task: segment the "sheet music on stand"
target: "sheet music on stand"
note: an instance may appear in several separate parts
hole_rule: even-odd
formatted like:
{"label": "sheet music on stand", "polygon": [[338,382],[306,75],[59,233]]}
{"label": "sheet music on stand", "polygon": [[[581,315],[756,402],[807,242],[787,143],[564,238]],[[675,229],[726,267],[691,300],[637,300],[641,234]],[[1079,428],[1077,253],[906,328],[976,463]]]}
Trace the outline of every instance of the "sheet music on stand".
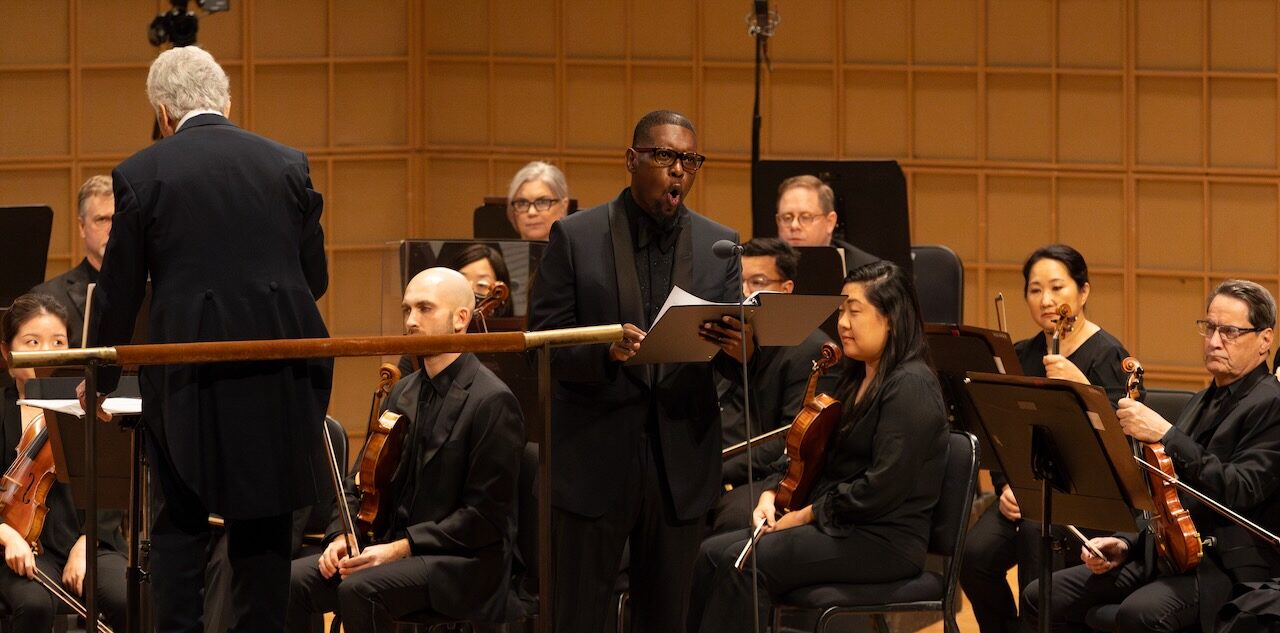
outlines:
{"label": "sheet music on stand", "polygon": [[719,346],[698,335],[703,323],[718,321],[724,316],[739,318],[739,310],[745,308],[747,321],[753,326],[756,340],[760,346],[791,346],[801,344],[844,300],[843,295],[801,295],[763,291],[754,293],[741,303],[723,303],[706,301],[675,285],[649,331],[639,352],[628,361],[627,365],[709,361],[720,350]]}

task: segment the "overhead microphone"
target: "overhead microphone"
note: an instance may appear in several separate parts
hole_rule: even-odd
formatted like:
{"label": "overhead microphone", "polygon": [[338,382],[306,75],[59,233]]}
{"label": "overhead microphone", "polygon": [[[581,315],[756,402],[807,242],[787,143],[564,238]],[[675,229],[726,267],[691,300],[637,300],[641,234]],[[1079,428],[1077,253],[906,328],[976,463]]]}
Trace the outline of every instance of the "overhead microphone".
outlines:
{"label": "overhead microphone", "polygon": [[725,259],[731,258],[740,254],[743,250],[743,246],[727,239],[721,239],[712,244],[712,251],[715,256]]}
{"label": "overhead microphone", "polygon": [[768,0],[753,0],[753,12],[746,15],[746,22],[748,26],[748,35],[768,38],[772,36],[775,28],[780,21],[778,13],[770,9]]}

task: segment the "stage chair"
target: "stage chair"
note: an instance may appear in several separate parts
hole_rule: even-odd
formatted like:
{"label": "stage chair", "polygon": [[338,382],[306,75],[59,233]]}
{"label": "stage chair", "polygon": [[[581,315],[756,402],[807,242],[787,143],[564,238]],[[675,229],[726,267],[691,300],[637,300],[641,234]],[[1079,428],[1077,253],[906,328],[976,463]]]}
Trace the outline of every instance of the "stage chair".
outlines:
{"label": "stage chair", "polygon": [[959,570],[977,478],[979,460],[976,436],[965,432],[951,431],[949,439],[949,451],[940,499],[933,512],[929,552],[944,557],[944,572],[940,574],[926,570],[914,579],[878,584],[839,584],[817,585],[794,590],[775,602],[772,612],[773,631],[780,631],[783,613],[795,611],[820,611],[814,632],[822,633],[840,616],[870,616],[875,630],[890,633],[885,614],[897,612],[941,611],[945,632],[960,633],[955,617],[959,599],[957,587]]}
{"label": "stage chair", "polygon": [[911,251],[916,289],[924,321],[930,323],[962,324],[964,304],[964,272],[962,262],[956,253],[945,245],[912,245]]}

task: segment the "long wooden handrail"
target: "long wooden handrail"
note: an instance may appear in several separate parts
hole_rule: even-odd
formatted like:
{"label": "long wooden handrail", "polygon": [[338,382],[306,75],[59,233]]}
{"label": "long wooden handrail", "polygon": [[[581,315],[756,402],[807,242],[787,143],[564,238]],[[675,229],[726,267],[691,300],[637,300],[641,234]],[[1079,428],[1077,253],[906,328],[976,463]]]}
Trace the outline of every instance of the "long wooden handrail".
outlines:
{"label": "long wooden handrail", "polygon": [[106,365],[155,365],[234,361],[418,354],[449,352],[518,352],[549,345],[553,347],[618,341],[623,338],[622,325],[612,324],[530,332],[512,332],[423,336],[380,336],[157,344],[131,345],[65,350],[12,353],[12,367],[19,368],[69,366],[81,366],[93,361]]}

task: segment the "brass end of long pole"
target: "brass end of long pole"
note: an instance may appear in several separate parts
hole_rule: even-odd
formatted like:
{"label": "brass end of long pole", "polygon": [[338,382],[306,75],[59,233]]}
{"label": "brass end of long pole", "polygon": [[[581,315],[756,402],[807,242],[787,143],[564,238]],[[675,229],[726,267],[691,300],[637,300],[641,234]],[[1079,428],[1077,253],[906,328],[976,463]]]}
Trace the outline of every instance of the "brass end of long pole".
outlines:
{"label": "brass end of long pole", "polygon": [[526,348],[532,349],[546,345],[553,347],[600,343],[609,343],[622,340],[624,334],[623,327],[619,324],[589,326],[543,331],[525,332],[524,336]]}
{"label": "brass end of long pole", "polygon": [[115,364],[117,357],[117,350],[113,347],[97,347],[91,348],[64,350],[19,352],[13,352],[11,358],[10,365],[15,368],[57,367],[68,366],[81,366],[86,365],[91,361],[97,361],[103,364]]}

